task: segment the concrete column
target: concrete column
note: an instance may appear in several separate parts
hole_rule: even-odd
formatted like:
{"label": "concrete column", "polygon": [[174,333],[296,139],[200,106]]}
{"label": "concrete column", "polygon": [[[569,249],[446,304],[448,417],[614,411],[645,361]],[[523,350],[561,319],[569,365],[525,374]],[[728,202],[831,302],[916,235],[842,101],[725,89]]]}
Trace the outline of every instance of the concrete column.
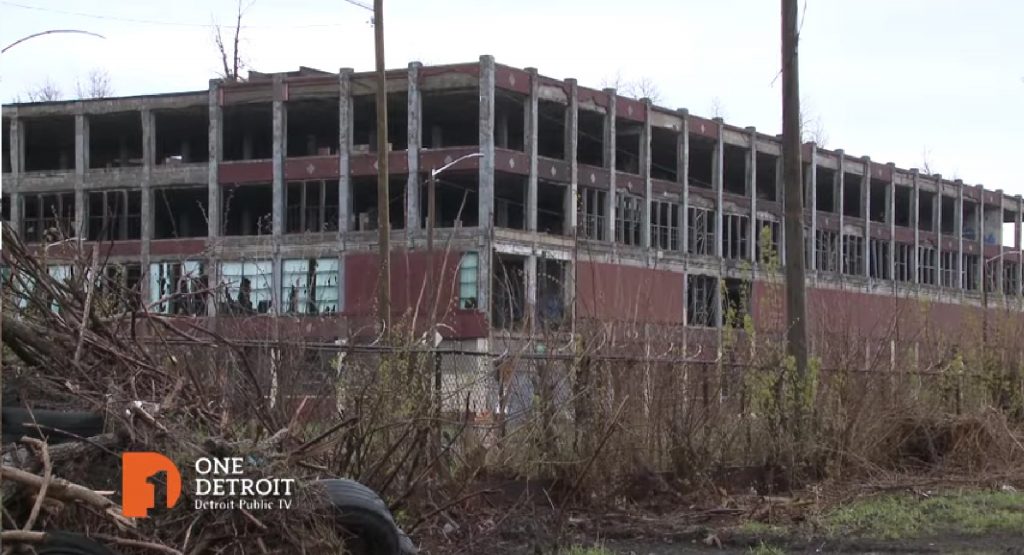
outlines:
{"label": "concrete column", "polygon": [[1024,197],[1018,194],[1016,197],[1018,210],[1016,214],[1015,229],[1015,248],[1018,253],[1018,263],[1017,270],[1018,270],[1016,295],[1019,297],[1024,297],[1024,249],[1024,219]]}
{"label": "concrete column", "polygon": [[979,200],[976,211],[976,227],[977,231],[976,236],[979,254],[978,275],[978,282],[982,288],[987,285],[986,274],[986,262],[984,236],[984,190],[983,186],[979,184],[974,187],[978,193]]}
{"label": "concrete column", "polygon": [[[781,154],[775,160],[775,169],[776,199],[781,206],[785,206],[786,193],[784,183],[784,175]],[[780,261],[786,261],[786,233],[785,218],[780,219],[780,240],[779,257]],[[813,271],[813,266],[810,265],[812,261],[809,261],[805,267],[808,272]],[[813,234],[809,242],[805,236],[805,243],[813,244]],[[802,196],[804,208],[806,208],[806,198]],[[811,168],[815,166],[813,156],[811,162]],[[781,135],[777,135],[777,139],[781,140]],[[811,147],[814,148],[813,142]],[[813,215],[813,208],[811,212]]]}
{"label": "concrete column", "polygon": [[651,115],[652,101],[645,97],[642,101],[644,112],[644,121],[640,138],[640,171],[644,184],[644,200],[642,218],[642,228],[641,245],[645,248],[650,248],[652,243],[651,238],[651,204],[653,195],[651,177]]}
{"label": "concrete column", "polygon": [[209,115],[208,144],[208,233],[211,238],[219,237],[221,233],[221,221],[222,217],[221,202],[221,194],[218,171],[223,155],[222,112],[220,104],[220,81],[212,78],[209,82],[208,105]]}
{"label": "concrete column", "polygon": [[569,236],[576,237],[578,221],[578,204],[579,200],[577,151],[578,147],[578,87],[576,79],[566,79],[565,83],[568,88],[568,106],[566,110],[565,125],[565,141],[564,152],[569,168],[569,185],[565,206],[566,231]]}
{"label": "concrete column", "polygon": [[527,68],[530,81],[530,92],[526,101],[524,135],[526,153],[528,157],[528,176],[525,213],[527,231],[533,232],[537,231],[538,205],[538,130],[539,98],[539,80],[537,68]]}
{"label": "concrete column", "polygon": [[524,264],[525,268],[524,284],[525,292],[524,296],[526,307],[525,315],[528,319],[531,330],[536,327],[537,307],[537,290],[538,268],[538,260],[536,255],[530,254],[526,259]]}
{"label": "concrete column", "polygon": [[[812,273],[817,271],[816,247],[817,237],[817,204],[816,200],[817,186],[817,144],[812,142],[810,162],[804,182],[808,184],[804,196],[810,209],[810,227],[805,245],[807,268]],[[777,181],[784,207],[786,187],[783,180]],[[785,244],[785,220],[783,224],[783,247]],[[785,260],[785,254],[783,249],[782,260]],[[842,151],[838,149],[840,159]]]}
{"label": "concrete column", "polygon": [[958,289],[962,292],[965,286],[963,275],[964,240],[963,233],[964,203],[963,181],[958,179],[954,181],[957,194],[957,199],[955,207],[955,232],[957,244],[957,255],[955,259],[956,283]]}
{"label": "concrete column", "polygon": [[414,231],[422,227],[420,196],[420,164],[419,160],[422,143],[422,101],[419,83],[419,76],[422,65],[420,62],[411,62],[408,66],[407,113],[408,127],[407,131],[408,137],[407,157],[408,173],[406,188],[406,222],[407,236],[411,237]]}
{"label": "concrete column", "polygon": [[[996,234],[996,242],[999,248],[999,254],[1002,255],[1003,251],[1003,226],[1002,222],[1003,214],[1003,202],[1004,192],[1001,188],[996,190],[999,200],[999,222]],[[1004,256],[1000,256],[997,260],[996,275],[995,274],[996,289],[999,295],[1004,295]]]}
{"label": "concrete column", "polygon": [[[682,122],[677,141],[677,180],[682,186],[682,200],[680,208],[681,214],[679,236],[680,248],[684,255],[688,255],[688,219],[689,197],[688,175],[689,141],[688,135],[689,117],[687,108],[677,109],[677,114],[681,117]],[[684,322],[685,324],[686,287],[684,271],[684,298]]]}
{"label": "concrete column", "polygon": [[338,223],[339,236],[353,229],[352,198],[351,190],[350,161],[352,146],[352,130],[353,122],[352,113],[351,80],[353,68],[340,68],[339,73],[339,140],[338,144],[339,160],[339,200]]}
{"label": "concrete column", "polygon": [[10,120],[10,124],[8,140],[11,171],[4,181],[3,188],[10,193],[10,217],[9,224],[12,230],[20,235],[22,230],[21,223],[21,196],[19,190],[20,175],[24,166],[23,159],[23,127],[17,115],[17,108],[13,108],[15,114]]}
{"label": "concrete column", "polygon": [[[140,184],[141,208],[141,264],[143,275],[148,275],[150,256],[150,242],[153,237],[153,224],[154,218],[151,183],[152,173],[155,157],[155,119],[150,109],[145,108],[140,111],[142,131],[143,163],[142,179]],[[148,300],[150,296],[148,279],[141,279],[141,292],[142,298]]]}
{"label": "concrete column", "polygon": [[88,221],[86,213],[86,197],[84,189],[85,174],[88,170],[89,164],[89,119],[82,111],[81,101],[76,105],[75,126],[75,219],[74,228],[76,237],[84,237],[86,233],[86,222]]}
{"label": "concrete column", "polygon": [[[272,233],[275,238],[283,235],[285,227],[285,161],[287,154],[287,109],[286,100],[287,94],[282,74],[274,75],[273,85],[272,124],[272,192],[273,196],[272,207]],[[278,306],[275,301],[274,306]]]}
{"label": "concrete column", "polygon": [[835,184],[833,187],[833,194],[838,202],[837,220],[838,218],[838,233],[837,237],[838,245],[838,272],[841,279],[844,274],[844,252],[845,198],[845,155],[842,149],[836,151],[838,155],[838,169],[835,176]]}
{"label": "concrete column", "polygon": [[933,217],[934,227],[937,239],[936,244],[936,284],[942,288],[942,259],[943,247],[942,220],[943,182],[941,177],[936,177],[936,200],[933,206],[934,210]]}
{"label": "concrete column", "polygon": [[890,246],[888,259],[886,262],[889,267],[889,272],[890,280],[896,284],[895,273],[896,226],[895,223],[895,196],[896,186],[895,181],[896,177],[895,164],[889,162],[890,172],[890,181],[888,185],[888,195],[887,199],[888,205],[888,218],[890,234],[889,246]]}
{"label": "concrete column", "polygon": [[909,265],[911,276],[911,282],[916,284],[919,283],[918,266],[918,261],[920,245],[919,213],[920,207],[920,196],[919,173],[916,168],[911,170],[912,180],[912,192],[911,215],[910,219],[914,236],[914,243],[911,257],[909,261]]}
{"label": "concrete column", "polygon": [[752,264],[757,262],[757,246],[760,239],[760,229],[757,225],[757,138],[756,127],[749,126],[745,128],[749,135],[750,145],[746,176],[747,181],[747,185],[746,189],[750,197],[750,213],[749,228],[750,230],[748,243],[749,249],[748,257]]}
{"label": "concrete column", "polygon": [[617,94],[615,88],[606,88],[602,91],[607,95],[608,103],[604,127],[604,167],[609,171],[609,189],[606,201],[606,210],[607,218],[605,223],[606,239],[612,243],[616,242],[616,197],[617,193],[616,178],[616,126]]}
{"label": "concrete column", "polygon": [[866,278],[870,278],[870,234],[872,222],[871,221],[871,204],[870,200],[872,168],[870,157],[863,156],[864,172],[861,191],[864,221],[864,232],[862,248],[863,271],[862,275]]}
{"label": "concrete column", "polygon": [[[713,154],[714,158],[712,169],[712,185],[715,196],[715,256],[721,259],[723,255],[723,184],[724,162],[724,119],[716,116],[713,121],[717,124],[718,137]],[[716,309],[719,314],[718,319],[718,326],[721,327],[720,300],[717,292],[720,288],[719,286],[716,290]]]}
{"label": "concrete column", "polygon": [[479,145],[481,156],[479,163],[478,221],[480,226],[484,231],[481,240],[478,280],[478,290],[479,310],[489,317],[491,312],[490,307],[493,248],[491,241],[491,232],[494,222],[495,142],[494,134],[495,114],[495,77],[496,71],[494,57],[489,55],[480,56],[479,79]]}

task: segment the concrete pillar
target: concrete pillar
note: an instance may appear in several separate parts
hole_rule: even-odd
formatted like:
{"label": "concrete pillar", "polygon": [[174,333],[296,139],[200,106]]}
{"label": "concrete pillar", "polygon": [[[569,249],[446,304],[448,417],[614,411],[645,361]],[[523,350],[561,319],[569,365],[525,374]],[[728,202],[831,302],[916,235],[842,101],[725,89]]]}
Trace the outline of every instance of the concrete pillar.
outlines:
{"label": "concrete pillar", "polygon": [[603,164],[609,173],[609,189],[606,201],[606,212],[607,216],[605,224],[606,239],[612,243],[616,242],[616,197],[617,193],[616,178],[616,129],[617,93],[614,88],[606,88],[602,91],[607,95],[608,105],[604,125],[604,149]]}
{"label": "concrete pillar", "polygon": [[[140,185],[141,209],[141,268],[144,275],[148,275],[150,256],[150,242],[153,237],[153,226],[154,216],[151,185],[152,171],[155,159],[155,123],[152,110],[145,108],[140,111],[142,134],[143,171]],[[150,296],[148,279],[141,279],[141,292],[142,298],[148,300]]]}
{"label": "concrete pillar", "polygon": [[914,243],[911,257],[909,261],[909,265],[911,276],[911,282],[916,284],[919,283],[918,266],[918,261],[920,246],[919,211],[920,211],[920,196],[919,173],[916,168],[911,170],[912,180],[912,186],[911,221],[914,237]]}
{"label": "concrete pillar", "polygon": [[896,171],[894,163],[889,163],[890,173],[890,180],[888,186],[888,194],[887,198],[888,208],[888,218],[890,234],[889,247],[889,255],[886,264],[888,264],[888,274],[893,283],[896,284],[895,273],[896,227],[895,222],[895,209]]}
{"label": "concrete pillar", "polygon": [[976,216],[976,227],[977,231],[976,236],[979,255],[978,274],[978,282],[982,288],[987,286],[986,271],[987,264],[986,263],[984,235],[984,209],[985,205],[984,198],[984,190],[983,185],[979,184],[974,187],[978,193],[979,202],[977,203]]}
{"label": "concrete pillar", "polygon": [[24,166],[23,159],[23,145],[24,128],[17,115],[17,108],[13,108],[14,114],[10,121],[8,141],[11,171],[4,180],[3,188],[10,193],[9,201],[10,205],[9,224],[12,230],[20,234],[22,230],[21,223],[21,196],[19,190],[20,175]]}
{"label": "concrete pillar", "polygon": [[845,155],[841,148],[836,151],[838,155],[838,169],[835,176],[835,184],[833,187],[833,193],[834,197],[838,202],[837,219],[838,217],[838,233],[837,237],[838,245],[838,272],[841,279],[844,274],[844,251],[845,199]]}
{"label": "concrete pillar", "polygon": [[478,219],[480,227],[484,230],[481,240],[478,280],[478,292],[479,308],[485,315],[490,316],[491,278],[492,270],[493,246],[490,240],[494,222],[495,142],[493,130],[495,121],[495,76],[496,72],[494,56],[482,55],[479,61],[479,145],[481,156],[479,163]]}
{"label": "concrete pillar", "polygon": [[955,207],[955,232],[957,244],[957,256],[955,257],[956,279],[957,288],[962,292],[965,286],[963,275],[964,240],[963,233],[964,203],[963,181],[958,179],[954,181],[957,194],[957,199]]}
{"label": "concrete pillar", "polygon": [[419,76],[422,65],[420,62],[412,62],[408,65],[407,114],[408,126],[407,130],[408,138],[407,156],[408,174],[406,188],[406,228],[408,237],[413,236],[413,230],[417,230],[422,227],[420,195],[420,167],[419,160],[422,143],[422,100],[419,82]]}
{"label": "concrete pillar", "polygon": [[86,195],[84,189],[85,174],[88,170],[89,164],[89,119],[82,111],[82,105],[79,101],[76,106],[75,125],[75,218],[74,228],[76,237],[84,237],[86,233],[86,224],[88,220],[86,213]]}
{"label": "concrete pillar", "polygon": [[209,117],[208,142],[208,233],[211,238],[219,237],[221,233],[221,222],[223,214],[221,208],[221,194],[218,171],[223,155],[222,110],[220,104],[220,81],[212,78],[209,82],[208,105]]}
{"label": "concrete pillar", "polygon": [[538,260],[536,255],[532,254],[526,257],[524,265],[525,269],[524,283],[525,291],[525,314],[531,330],[536,327],[537,309],[537,291],[538,269]]}
{"label": "concrete pillar", "polygon": [[1024,219],[1024,197],[1018,194],[1016,197],[1017,203],[1017,209],[1015,225],[1015,248],[1018,253],[1018,261],[1017,272],[1018,270],[1016,295],[1019,297],[1024,297],[1024,249]]}
{"label": "concrete pillar", "polygon": [[757,248],[760,238],[760,230],[757,224],[757,139],[756,127],[749,126],[745,128],[749,135],[750,145],[746,176],[747,184],[746,189],[750,197],[750,202],[749,239],[748,243],[749,249],[748,257],[752,264],[757,262]]}
{"label": "concrete pillar", "polygon": [[[679,237],[680,249],[684,254],[688,254],[688,219],[689,197],[688,175],[689,141],[688,135],[689,117],[687,108],[677,109],[677,114],[681,117],[682,122],[677,141],[677,180],[682,186],[682,201],[680,207],[681,211]],[[686,287],[684,271],[683,297],[684,301],[684,324],[686,316],[685,311]]]}
{"label": "concrete pillar", "polygon": [[[817,271],[816,245],[817,239],[817,205],[816,201],[817,195],[817,144],[812,142],[810,162],[804,182],[808,184],[804,197],[810,209],[810,228],[808,232],[808,237],[805,238],[806,264],[808,271],[812,273]],[[778,180],[779,189],[782,193],[781,197],[784,207],[786,187],[783,180]],[[785,221],[782,226],[783,230],[783,245],[785,245]],[[784,246],[781,260],[785,260]],[[840,159],[842,151],[838,149]]]}
{"label": "concrete pillar", "polygon": [[566,110],[565,125],[565,141],[564,152],[569,168],[569,186],[565,206],[566,231],[569,236],[576,237],[578,221],[578,204],[579,200],[577,151],[578,147],[578,87],[576,79],[566,79],[565,83],[568,89],[568,106]]}
{"label": "concrete pillar", "polygon": [[[1001,188],[995,191],[998,195],[999,205],[998,224],[996,234],[996,242],[999,248],[999,254],[1002,255],[1003,251],[1003,225],[1002,221],[1003,215],[1003,202],[1004,192]],[[995,279],[996,290],[1000,295],[1004,295],[1004,286],[1003,282],[1004,274],[1004,256],[999,256],[996,261],[996,272]]]}
{"label": "concrete pillar", "polygon": [[351,189],[350,162],[352,146],[352,130],[353,122],[352,113],[351,80],[353,68],[340,68],[339,73],[339,141],[338,145],[339,159],[339,194],[338,227],[340,236],[353,229],[352,198]]}
{"label": "concrete pillar", "polygon": [[530,81],[530,91],[524,113],[525,123],[524,130],[525,148],[528,159],[528,174],[525,215],[527,231],[533,232],[537,231],[538,205],[538,130],[539,98],[539,80],[537,68],[527,68]]}
{"label": "concrete pillar", "polygon": [[274,75],[273,84],[272,127],[272,233],[275,238],[283,235],[285,227],[285,161],[287,154],[287,111],[286,98],[287,94],[282,74]]}
{"label": "concrete pillar", "polygon": [[936,177],[936,200],[933,205],[934,211],[933,217],[934,227],[937,239],[936,244],[936,283],[938,287],[943,287],[942,278],[943,273],[942,266],[943,240],[942,225],[943,182],[941,177]]}
{"label": "concrete pillar", "polygon": [[[717,125],[718,138],[713,151],[712,180],[712,185],[715,196],[715,256],[721,259],[723,255],[723,184],[724,162],[724,121],[722,117],[717,117],[713,120]],[[719,286],[716,290],[716,310],[719,314],[718,319],[718,325],[720,328],[721,320],[720,299],[717,292],[721,289]]]}
{"label": "concrete pillar", "polygon": [[862,274],[865,278],[870,278],[870,234],[872,222],[871,221],[871,204],[870,200],[872,168],[871,159],[867,156],[863,156],[864,173],[861,190],[864,221],[864,232],[862,246],[862,259],[863,263]]}
{"label": "concrete pillar", "polygon": [[641,245],[645,248],[650,248],[652,243],[651,238],[651,204],[653,195],[651,177],[651,117],[652,101],[645,97],[642,101],[644,112],[644,120],[640,138],[640,173],[644,183],[644,200],[641,224],[642,228]]}

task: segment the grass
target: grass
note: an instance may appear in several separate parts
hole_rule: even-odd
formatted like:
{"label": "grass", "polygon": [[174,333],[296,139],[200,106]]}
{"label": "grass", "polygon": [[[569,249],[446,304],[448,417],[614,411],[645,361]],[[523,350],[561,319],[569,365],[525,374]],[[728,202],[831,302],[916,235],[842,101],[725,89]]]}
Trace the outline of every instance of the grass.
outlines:
{"label": "grass", "polygon": [[780,548],[768,545],[762,542],[755,547],[749,548],[746,553],[749,555],[785,555],[785,551]]}
{"label": "grass", "polygon": [[614,555],[613,552],[601,546],[586,547],[580,546],[573,546],[571,547],[562,549],[558,553],[558,555]]}

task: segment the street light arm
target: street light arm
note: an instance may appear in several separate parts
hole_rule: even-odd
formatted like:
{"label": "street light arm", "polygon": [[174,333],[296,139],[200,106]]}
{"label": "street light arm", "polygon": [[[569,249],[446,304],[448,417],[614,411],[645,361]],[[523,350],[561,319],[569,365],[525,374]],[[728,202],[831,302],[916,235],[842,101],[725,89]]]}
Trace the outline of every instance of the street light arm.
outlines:
{"label": "street light arm", "polygon": [[3,48],[0,53],[4,53],[13,47],[21,43],[36,37],[50,34],[63,33],[83,34],[105,39],[103,35],[88,31],[72,29],[56,29],[54,30],[49,30],[36,33],[23,37]]}
{"label": "street light arm", "polygon": [[478,152],[479,153],[474,153],[465,155],[454,160],[446,164],[440,168],[431,170],[431,176],[435,177],[448,169],[453,166],[464,160],[483,156],[483,154]]}

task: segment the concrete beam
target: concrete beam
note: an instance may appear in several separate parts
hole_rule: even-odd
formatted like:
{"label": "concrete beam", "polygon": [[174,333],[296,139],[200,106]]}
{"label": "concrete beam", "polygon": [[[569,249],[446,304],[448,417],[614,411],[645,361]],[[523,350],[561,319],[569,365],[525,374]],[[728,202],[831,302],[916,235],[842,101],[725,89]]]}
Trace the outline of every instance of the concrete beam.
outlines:
{"label": "concrete beam", "polygon": [[353,122],[351,89],[353,68],[341,68],[338,75],[339,97],[339,137],[338,141],[339,163],[339,200],[338,223],[339,236],[343,238],[346,232],[353,230],[352,198],[351,189],[351,167],[352,133]]}
{"label": "concrete beam", "polygon": [[418,230],[422,227],[420,189],[420,166],[419,161],[422,142],[422,102],[419,77],[422,66],[421,62],[413,62],[408,65],[407,112],[408,125],[407,130],[408,138],[407,157],[408,173],[406,187],[406,221],[407,237],[412,238],[414,230]]}

